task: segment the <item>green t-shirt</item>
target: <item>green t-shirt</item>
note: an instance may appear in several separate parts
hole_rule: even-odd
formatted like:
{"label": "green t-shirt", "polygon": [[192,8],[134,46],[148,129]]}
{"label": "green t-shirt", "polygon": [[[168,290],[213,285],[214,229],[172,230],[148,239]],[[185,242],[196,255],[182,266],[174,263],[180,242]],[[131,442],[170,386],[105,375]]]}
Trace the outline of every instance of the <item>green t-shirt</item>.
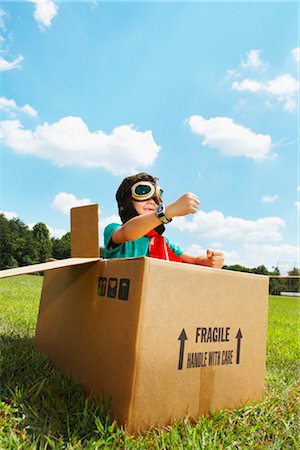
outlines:
{"label": "green t-shirt", "polygon": [[[149,256],[149,248],[150,238],[145,236],[135,240],[136,241],[127,241],[110,250],[108,248],[109,243],[113,234],[115,230],[122,226],[116,223],[110,223],[104,230],[104,257],[109,259],[110,258],[125,258],[134,257]],[[166,242],[174,253],[179,257],[183,253],[183,249],[177,245],[165,238]]]}

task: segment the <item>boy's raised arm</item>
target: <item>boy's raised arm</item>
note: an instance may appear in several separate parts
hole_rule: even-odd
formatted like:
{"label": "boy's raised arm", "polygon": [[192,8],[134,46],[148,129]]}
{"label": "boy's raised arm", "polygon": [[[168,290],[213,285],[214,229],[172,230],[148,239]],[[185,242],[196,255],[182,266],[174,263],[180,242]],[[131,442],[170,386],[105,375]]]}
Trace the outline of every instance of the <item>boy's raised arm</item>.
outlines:
{"label": "boy's raised arm", "polygon": [[[120,244],[127,241],[135,240],[143,236],[158,226],[162,223],[154,211],[147,214],[142,214],[131,219],[113,233],[112,240],[115,244]],[[177,216],[182,216],[196,213],[199,203],[198,197],[194,194],[190,193],[186,193],[178,199],[170,204],[166,205],[166,216],[170,219]]]}

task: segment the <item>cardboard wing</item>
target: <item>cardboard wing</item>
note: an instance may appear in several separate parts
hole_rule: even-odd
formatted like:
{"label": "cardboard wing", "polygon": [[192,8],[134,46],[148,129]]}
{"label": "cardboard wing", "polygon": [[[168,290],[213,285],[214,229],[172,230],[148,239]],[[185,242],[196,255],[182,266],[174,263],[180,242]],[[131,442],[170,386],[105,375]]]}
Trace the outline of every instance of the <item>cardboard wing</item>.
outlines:
{"label": "cardboard wing", "polygon": [[39,272],[44,272],[50,270],[62,268],[64,267],[75,266],[94,262],[99,261],[99,258],[68,258],[66,259],[58,260],[37,264],[20,267],[16,268],[1,270],[0,273],[0,279],[5,278],[27,274]]}
{"label": "cardboard wing", "polygon": [[98,219],[98,204],[84,206],[71,209],[71,258],[47,262],[9,269],[1,270],[0,273],[0,278],[4,278],[21,275],[57,269],[91,263],[99,261]]}

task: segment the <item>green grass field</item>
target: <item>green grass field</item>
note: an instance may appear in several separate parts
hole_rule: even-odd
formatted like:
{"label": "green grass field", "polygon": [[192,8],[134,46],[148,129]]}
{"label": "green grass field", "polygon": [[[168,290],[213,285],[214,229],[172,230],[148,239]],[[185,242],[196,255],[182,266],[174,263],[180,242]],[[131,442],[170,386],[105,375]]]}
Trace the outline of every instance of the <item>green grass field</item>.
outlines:
{"label": "green grass field", "polygon": [[42,277],[34,276],[24,276],[0,281],[1,351],[0,449],[163,449],[299,449],[298,439],[299,403],[299,389],[297,385],[299,377],[299,299],[278,297],[270,297],[267,354],[266,398],[259,404],[228,412],[218,412],[212,417],[201,417],[197,423],[190,423],[188,419],[183,419],[167,428],[154,429],[143,435],[131,436],[110,420],[107,405],[99,405],[91,399],[85,397],[79,384],[64,377],[53,370],[45,356],[35,352],[33,340],[42,281]]}

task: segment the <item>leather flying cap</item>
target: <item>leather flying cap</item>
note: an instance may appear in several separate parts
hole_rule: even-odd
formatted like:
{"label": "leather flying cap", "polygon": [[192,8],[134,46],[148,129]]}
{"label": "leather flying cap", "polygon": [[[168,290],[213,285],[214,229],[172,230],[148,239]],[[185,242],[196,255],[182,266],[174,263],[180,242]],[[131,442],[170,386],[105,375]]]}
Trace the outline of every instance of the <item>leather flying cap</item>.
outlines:
{"label": "leather flying cap", "polygon": [[[132,218],[138,216],[138,214],[134,207],[132,203],[131,194],[131,187],[135,184],[140,181],[146,181],[151,182],[156,187],[158,179],[147,173],[142,172],[132,176],[126,177],[122,182],[118,189],[116,195],[116,199],[118,204],[119,214],[123,224]],[[164,226],[160,225],[154,229],[160,234],[162,234],[164,230]]]}

